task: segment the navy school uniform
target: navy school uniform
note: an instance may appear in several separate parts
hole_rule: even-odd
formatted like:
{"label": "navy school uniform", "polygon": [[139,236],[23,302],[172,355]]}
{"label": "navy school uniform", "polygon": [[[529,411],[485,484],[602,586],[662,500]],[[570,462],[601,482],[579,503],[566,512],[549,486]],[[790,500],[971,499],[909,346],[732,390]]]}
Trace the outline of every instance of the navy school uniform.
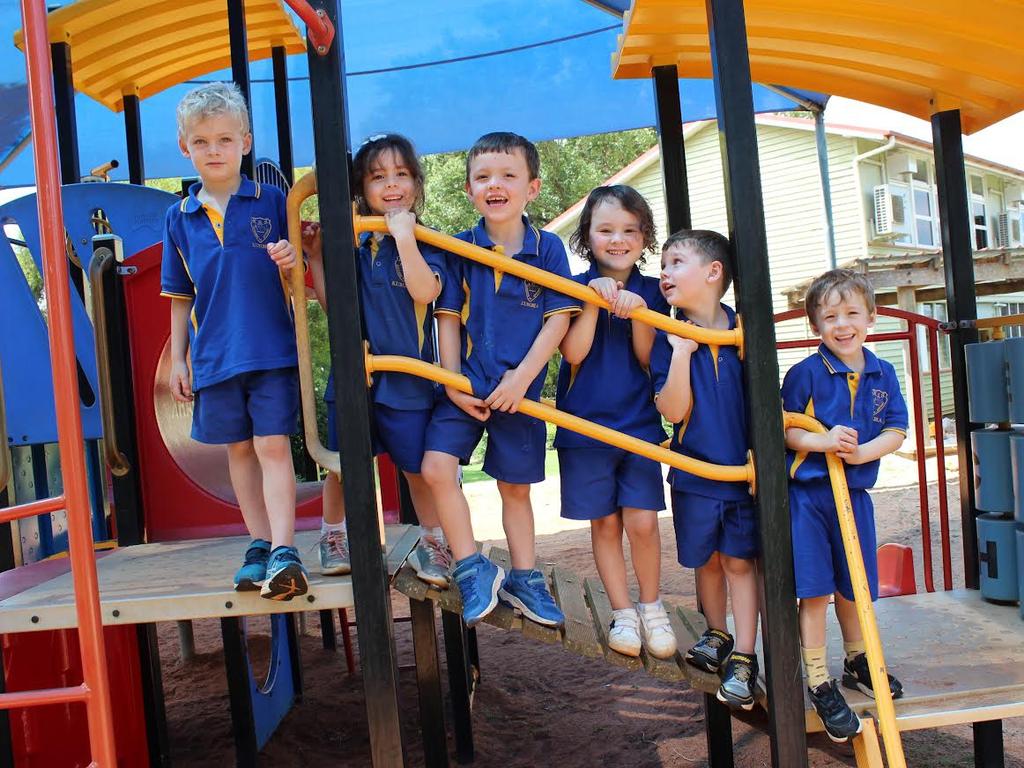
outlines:
{"label": "navy school uniform", "polygon": [[[557,385],[557,407],[561,410],[652,443],[661,443],[665,438],[660,416],[654,404],[651,376],[635,356],[632,344],[633,327],[631,320],[616,317],[606,309],[600,309],[591,348],[585,359],[576,366],[562,360]],[[560,427],[553,441],[559,455],[561,494],[561,515],[569,519],[590,520],[607,516],[624,507],[658,511],[665,509],[664,488],[660,463]],[[643,276],[635,266],[625,283],[625,289],[641,296],[651,310],[668,315],[669,307],[661,294],[657,278]],[[573,277],[584,286],[602,275],[594,263],[587,272]]]}
{"label": "navy school uniform", "polygon": [[[449,261],[450,272],[435,307],[435,313],[455,315],[461,320],[461,366],[477,397],[485,398],[496,388],[505,372],[519,365],[541,331],[546,319],[555,314],[580,312],[579,301],[513,275],[496,271],[470,259],[452,257]],[[426,449],[454,455],[466,463],[486,428],[488,443],[483,469],[488,475],[504,482],[525,484],[543,481],[546,430],[542,421],[524,415],[493,411],[486,422],[480,422],[454,405],[441,391],[428,434]],[[524,215],[525,237],[521,252],[514,259],[571,279],[563,244],[557,236],[532,226]],[[474,228],[455,236],[480,247],[498,249],[487,235],[482,218]],[[524,396],[534,400],[539,398],[547,369],[541,369]]]}
{"label": "navy school uniform", "polygon": [[[433,363],[435,359],[432,315],[429,305],[415,302],[409,293],[405,281],[403,267],[394,238],[388,235],[378,238],[366,232],[360,240],[357,256],[357,272],[364,333],[372,354],[405,356]],[[435,401],[436,385],[432,381],[408,374],[393,372],[378,372],[373,375],[371,418],[374,454],[388,453],[398,468],[411,473],[420,473],[426,431]],[[420,253],[430,269],[443,284],[447,268],[447,253],[425,243],[418,243]],[[334,374],[332,369],[324,397],[328,415],[327,436],[329,450],[338,450],[334,408]]]}
{"label": "navy school uniform", "polygon": [[[690,358],[691,409],[685,419],[674,426],[671,449],[684,455],[718,465],[741,465],[746,463],[748,450],[747,408],[742,366],[735,346],[712,346],[701,344]],[[679,562],[685,567],[700,568],[716,552],[742,559],[754,559],[759,552],[756,508],[745,483],[708,480],[672,467],[667,475],[672,491],[672,506]],[[665,333],[658,330],[651,356],[651,370],[656,394],[665,386],[671,364],[672,348]],[[723,304],[731,328],[735,328],[736,316],[733,309]],[[685,321],[686,317],[680,313],[678,318]]]}
{"label": "navy school uniform", "polygon": [[[908,427],[908,412],[893,365],[864,348],[865,365],[861,373],[855,373],[822,343],[817,352],[791,368],[785,377],[782,389],[784,410],[813,416],[829,429],[839,424],[857,429],[859,443],[866,443],[888,430],[905,435]],[[850,601],[854,598],[824,454],[787,451],[787,467],[790,479],[789,492],[797,597],[811,597],[830,595],[837,591]],[[867,490],[876,483],[880,460],[863,464],[844,466],[872,600],[877,599],[878,588],[876,542],[872,503]]]}
{"label": "navy school uniform", "polygon": [[187,196],[167,209],[161,270],[161,295],[192,301],[189,329],[194,398],[192,437],[204,443],[235,443],[259,435],[291,434],[296,426],[298,407],[297,357],[290,297],[278,268],[267,252],[267,245],[285,238],[286,224],[285,197],[279,189],[254,182],[243,176],[238,191],[230,198],[223,216],[197,199],[202,182],[193,183]]}

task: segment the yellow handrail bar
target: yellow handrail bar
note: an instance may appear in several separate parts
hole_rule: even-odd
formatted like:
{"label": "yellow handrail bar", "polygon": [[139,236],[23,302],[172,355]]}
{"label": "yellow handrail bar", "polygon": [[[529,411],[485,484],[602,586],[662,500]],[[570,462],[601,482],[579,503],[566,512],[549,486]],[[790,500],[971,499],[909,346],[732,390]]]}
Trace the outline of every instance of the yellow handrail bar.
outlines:
{"label": "yellow handrail bar", "polygon": [[[642,440],[569,414],[539,402],[523,399],[518,407],[519,412],[573,431],[698,476],[725,482],[740,482],[753,483],[754,469],[752,462],[743,465],[721,466],[698,460],[664,448],[657,444]],[[438,366],[421,360],[399,356],[383,355],[374,355],[366,352],[366,369],[368,374],[377,371],[397,372],[410,374],[431,380],[473,395],[469,378]]]}
{"label": "yellow handrail bar", "polygon": [[[430,244],[449,252],[483,264],[497,271],[514,275],[580,300],[606,309],[610,309],[610,304],[593,290],[579,283],[462,240],[436,231],[421,225],[415,225],[416,240]],[[700,343],[719,346],[737,346],[741,359],[743,352],[743,338],[741,326],[728,330],[705,329],[670,317],[649,309],[637,308],[629,316],[651,326],[682,337],[690,338]],[[356,236],[363,232],[388,233],[385,217],[354,215],[354,225]]]}
{"label": "yellow handrail bar", "polygon": [[[839,456],[826,452],[825,456],[852,583],[858,619],[864,639],[870,675],[875,697],[878,718],[886,752],[889,768],[905,768],[905,760],[886,668],[883,651],[866,575],[843,463]],[[816,419],[803,414],[784,412],[785,428],[794,427],[817,433],[828,431]]]}
{"label": "yellow handrail bar", "polygon": [[[340,458],[338,452],[328,451],[321,442],[317,428],[316,411],[306,305],[307,299],[303,270],[297,266],[290,270],[287,279],[292,295],[294,314],[300,384],[300,393],[306,449],[317,464],[332,472],[340,474]],[[315,172],[308,172],[291,188],[287,200],[288,238],[298,254],[302,254],[300,209],[303,202],[309,197],[317,193],[317,182]]]}

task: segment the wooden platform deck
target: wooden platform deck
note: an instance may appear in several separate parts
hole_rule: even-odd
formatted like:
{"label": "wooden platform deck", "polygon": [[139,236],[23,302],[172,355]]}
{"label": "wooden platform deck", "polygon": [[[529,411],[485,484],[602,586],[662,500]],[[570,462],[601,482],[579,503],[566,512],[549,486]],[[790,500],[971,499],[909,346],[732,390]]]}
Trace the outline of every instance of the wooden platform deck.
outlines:
{"label": "wooden platform deck", "polygon": [[[347,608],[354,606],[351,576],[323,577],[310,567],[310,593],[285,603],[262,599],[257,592],[235,592],[230,584],[248,542],[247,536],[147,544],[109,551],[97,559],[103,624],[112,625]],[[0,633],[61,629],[76,626],[71,576],[66,558],[28,565],[0,575]],[[417,533],[408,526],[388,526],[385,533],[389,576],[394,577],[417,542]],[[310,563],[320,531],[297,532],[296,544],[305,562]]]}
{"label": "wooden platform deck", "polygon": [[[984,601],[978,591],[960,590],[890,598],[875,603],[887,663],[904,684],[905,696],[895,702],[901,731],[1024,716],[1024,623],[1016,606],[999,606]],[[567,618],[562,631],[540,626],[501,604],[484,622],[547,644],[561,643],[570,652],[650,674],[665,681],[686,681],[693,688],[713,695],[720,682],[717,676],[700,672],[684,662],[682,655],[707,627],[701,614],[681,606],[667,606],[680,649],[673,659],[629,658],[609,649],[606,642],[611,609],[600,581],[580,576],[550,563],[539,566],[546,572],[554,595]],[[397,573],[393,586],[414,600],[433,600],[445,611],[462,612],[457,588],[441,591],[420,582],[408,565]],[[840,631],[830,610],[829,643],[830,670],[841,671],[843,654]],[[872,698],[843,688],[851,707],[859,714],[877,716]],[[805,699],[807,731],[820,732],[823,726]],[[492,548],[489,557],[505,568],[510,558],[505,550]],[[758,689],[758,704],[767,706],[763,674]]]}

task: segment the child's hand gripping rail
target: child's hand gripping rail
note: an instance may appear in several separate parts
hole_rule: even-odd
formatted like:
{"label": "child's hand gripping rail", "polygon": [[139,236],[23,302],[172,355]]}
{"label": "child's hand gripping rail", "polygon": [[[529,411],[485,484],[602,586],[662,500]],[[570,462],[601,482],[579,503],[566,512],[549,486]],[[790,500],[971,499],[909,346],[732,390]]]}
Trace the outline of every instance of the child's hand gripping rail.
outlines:
{"label": "child's hand gripping rail", "polygon": [[[416,239],[462,257],[476,261],[490,267],[496,271],[508,273],[577,299],[610,310],[610,304],[589,287],[451,236],[417,225],[415,229]],[[639,320],[652,327],[705,344],[719,346],[735,345],[742,360],[743,354],[742,329],[737,325],[736,329],[727,330],[705,329],[670,317],[646,308],[637,308],[630,313],[630,318]],[[387,234],[388,230],[385,217],[354,215],[354,226],[356,235],[367,231]]]}
{"label": "child's hand gripping rail", "polygon": [[[855,599],[855,604],[864,641],[879,723],[890,768],[905,768],[905,760],[880,639],[865,570],[842,459],[832,453],[826,453],[825,457],[829,473]],[[784,428],[794,427],[817,433],[828,431],[816,419],[803,414],[784,412]]]}
{"label": "child's hand gripping rail", "polygon": [[[288,282],[292,293],[297,347],[301,402],[306,450],[317,464],[332,472],[340,473],[340,458],[338,452],[328,451],[321,442],[318,434],[306,305],[307,297],[303,271],[296,266],[289,271]],[[300,208],[305,199],[317,193],[317,182],[315,173],[311,172],[301,178],[290,190],[287,200],[288,237],[297,253],[302,253]]]}
{"label": "child's hand gripping rail", "polygon": [[[520,402],[518,412],[553,424],[698,476],[724,482],[744,482],[753,485],[754,469],[751,461],[744,465],[732,466],[715,465],[674,452],[659,445],[642,440],[580,418],[539,402],[525,399]],[[368,376],[375,371],[397,372],[410,374],[434,381],[445,386],[450,386],[468,394],[474,394],[468,378],[433,364],[407,357],[386,355],[373,355],[366,351],[366,370]]]}

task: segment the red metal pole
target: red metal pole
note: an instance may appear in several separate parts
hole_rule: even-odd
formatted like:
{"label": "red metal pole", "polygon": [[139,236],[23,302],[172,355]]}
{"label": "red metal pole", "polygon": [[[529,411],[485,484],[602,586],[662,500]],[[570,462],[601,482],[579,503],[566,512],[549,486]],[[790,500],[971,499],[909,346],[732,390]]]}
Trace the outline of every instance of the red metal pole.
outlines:
{"label": "red metal pole", "polygon": [[912,399],[915,428],[915,444],[917,462],[924,576],[925,587],[928,592],[934,592],[929,500],[927,486],[925,447],[920,369],[917,340],[916,325],[908,319],[908,331],[909,353],[912,384],[910,395]]}
{"label": "red metal pole", "polygon": [[85,686],[89,693],[87,701],[88,723],[93,762],[101,768],[113,768],[117,765],[110,695],[98,593],[98,581],[94,556],[80,414],[67,263],[65,251],[61,190],[59,179],[50,51],[44,0],[21,0],[40,230],[44,279],[48,305],[48,331],[51,354],[59,447],[68,519],[69,545]]}
{"label": "red metal pole", "polygon": [[6,508],[0,511],[0,523],[8,522],[32,516],[51,513],[65,508],[65,497],[61,495],[56,497],[48,498]]}
{"label": "red metal pole", "polygon": [[952,589],[952,576],[947,487],[944,448],[944,433],[942,429],[942,406],[941,387],[939,378],[938,333],[936,328],[932,327],[929,331],[929,348],[931,371],[931,383],[934,415],[936,427],[936,451],[940,532],[940,540],[943,568],[943,580],[944,590],[948,591]]}

